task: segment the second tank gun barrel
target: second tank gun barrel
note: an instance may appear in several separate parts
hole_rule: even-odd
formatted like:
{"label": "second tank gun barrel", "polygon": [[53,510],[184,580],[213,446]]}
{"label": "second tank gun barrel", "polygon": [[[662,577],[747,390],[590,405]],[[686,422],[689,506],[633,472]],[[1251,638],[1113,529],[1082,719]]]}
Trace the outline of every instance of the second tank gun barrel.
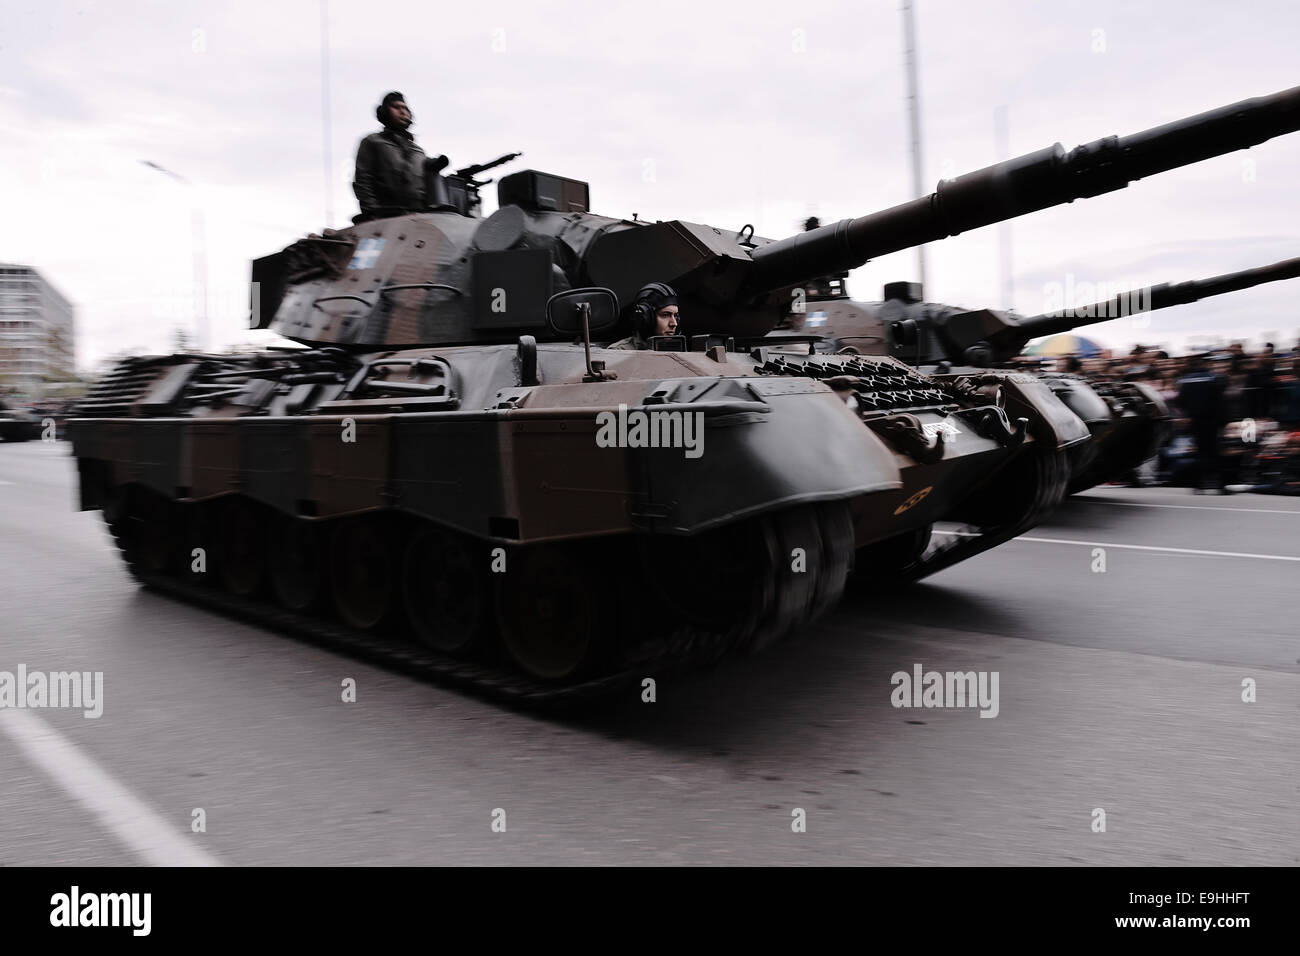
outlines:
{"label": "second tank gun barrel", "polygon": [[878,212],[816,228],[755,249],[746,291],[756,295],[795,285],[814,277],[854,269],[871,259],[1057,205],[1121,189],[1137,179],[1252,146],[1300,128],[1300,86],[1273,94],[1245,100],[1124,137],[1111,136],[1065,151],[1060,143],[938,184],[933,194]]}
{"label": "second tank gun barrel", "polygon": [[1167,308],[1276,281],[1300,277],[1300,256],[1278,262],[1265,266],[1182,283],[1164,283],[1144,289],[1132,290],[1086,306],[1068,307],[1058,312],[1046,313],[1019,320],[1015,329],[1021,345],[1034,338],[1070,331],[1078,326]]}

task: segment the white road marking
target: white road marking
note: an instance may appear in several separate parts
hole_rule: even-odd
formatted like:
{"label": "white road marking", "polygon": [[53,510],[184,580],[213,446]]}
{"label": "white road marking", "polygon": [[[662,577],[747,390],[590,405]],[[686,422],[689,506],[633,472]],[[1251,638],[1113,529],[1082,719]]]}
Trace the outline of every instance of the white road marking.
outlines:
{"label": "white road marking", "polygon": [[1099,496],[1082,496],[1073,500],[1088,502],[1093,502],[1124,506],[1184,509],[1218,511],[1240,513],[1284,514],[1295,516],[1300,516],[1300,510],[1259,509],[1249,508],[1231,508],[1197,505],[1186,505],[1151,503],[1115,501]]}
{"label": "white road marking", "polygon": [[[1231,552],[1195,549],[1099,542],[1024,536],[1020,536],[1011,540],[1044,543],[1065,544],[1083,546],[1198,555],[1220,557],[1233,557],[1300,562],[1300,556],[1284,556],[1253,553]],[[935,529],[932,533],[956,536],[977,537],[976,533]]]}
{"label": "white road marking", "polygon": [[218,866],[223,865],[176,830],[150,807],[137,798],[67,739],[30,711],[0,708],[0,728],[30,760],[51,777],[60,787],[94,815],[102,825],[147,864],[162,866]]}

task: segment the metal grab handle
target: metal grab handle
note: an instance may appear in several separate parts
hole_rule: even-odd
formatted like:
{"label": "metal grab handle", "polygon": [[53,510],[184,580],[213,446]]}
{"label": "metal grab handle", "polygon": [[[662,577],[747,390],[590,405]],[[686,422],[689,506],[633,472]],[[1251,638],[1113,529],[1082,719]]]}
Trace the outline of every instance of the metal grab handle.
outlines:
{"label": "metal grab handle", "polygon": [[400,284],[387,286],[378,290],[381,296],[396,291],[415,289],[422,289],[429,290],[438,289],[451,292],[458,296],[464,296],[462,290],[445,284],[435,283],[414,283],[410,284]]}
{"label": "metal grab handle", "polygon": [[[313,308],[321,308],[320,303],[335,300],[354,300],[360,302],[364,305],[370,306],[372,303],[358,295],[350,294],[342,294],[330,296],[321,297],[313,301]],[[322,308],[321,311],[326,311]]]}
{"label": "metal grab handle", "polygon": [[454,396],[460,393],[460,379],[456,370],[446,358],[436,355],[427,355],[417,359],[378,359],[370,362],[358,373],[360,377],[348,387],[349,392],[363,384],[369,388],[383,383],[385,379],[378,379],[372,382],[368,374],[371,368],[382,366],[417,366],[424,363],[435,363],[442,366],[447,380],[449,393]]}

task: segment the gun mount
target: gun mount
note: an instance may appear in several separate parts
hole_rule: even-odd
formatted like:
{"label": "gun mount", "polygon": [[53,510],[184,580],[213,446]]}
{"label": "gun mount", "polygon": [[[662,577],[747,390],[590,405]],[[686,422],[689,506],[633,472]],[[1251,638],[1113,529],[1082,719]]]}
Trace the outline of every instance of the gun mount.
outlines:
{"label": "gun mount", "polygon": [[442,171],[450,164],[446,155],[427,159],[424,172],[426,194],[429,210],[451,212],[470,217],[477,217],[481,201],[479,190],[493,181],[475,179],[481,173],[507,163],[521,156],[521,151],[502,155],[494,160],[461,168],[451,175],[443,176]]}

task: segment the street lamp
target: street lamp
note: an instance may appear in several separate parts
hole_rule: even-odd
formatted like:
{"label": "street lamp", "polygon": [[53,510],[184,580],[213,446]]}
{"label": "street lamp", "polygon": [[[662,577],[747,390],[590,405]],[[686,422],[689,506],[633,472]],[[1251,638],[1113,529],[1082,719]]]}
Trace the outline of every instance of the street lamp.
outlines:
{"label": "street lamp", "polygon": [[152,161],[140,160],[143,164],[191,189],[192,265],[192,279],[195,314],[195,334],[196,346],[201,352],[208,348],[207,301],[206,225],[203,212],[198,201],[194,184],[184,177]]}
{"label": "street lamp", "polygon": [[[913,192],[916,199],[925,195],[922,176],[923,165],[920,120],[920,97],[916,45],[916,31],[912,0],[903,0],[902,8],[904,28],[906,74],[909,106],[908,114],[912,153]],[[924,291],[926,287],[926,259],[925,244],[920,244],[916,248],[918,263],[919,281]]]}

